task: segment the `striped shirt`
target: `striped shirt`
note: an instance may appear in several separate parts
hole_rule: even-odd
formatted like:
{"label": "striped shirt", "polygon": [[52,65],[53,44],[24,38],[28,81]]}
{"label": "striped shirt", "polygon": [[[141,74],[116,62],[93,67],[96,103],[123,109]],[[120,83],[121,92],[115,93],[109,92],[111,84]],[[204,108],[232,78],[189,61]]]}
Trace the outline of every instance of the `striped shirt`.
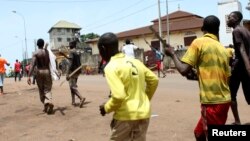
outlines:
{"label": "striped shirt", "polygon": [[226,103],[230,101],[231,99],[228,81],[231,74],[230,69],[229,63],[228,54],[224,46],[220,44],[216,36],[212,34],[206,34],[202,37],[198,38],[194,40],[183,57],[182,61],[196,68],[199,81],[200,93],[200,102],[203,104],[215,104]]}

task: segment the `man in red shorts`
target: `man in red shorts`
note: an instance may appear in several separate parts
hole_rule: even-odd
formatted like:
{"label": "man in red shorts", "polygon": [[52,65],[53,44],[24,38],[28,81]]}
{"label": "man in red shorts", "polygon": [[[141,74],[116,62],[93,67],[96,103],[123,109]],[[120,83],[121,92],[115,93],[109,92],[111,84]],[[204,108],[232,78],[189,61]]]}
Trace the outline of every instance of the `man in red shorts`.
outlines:
{"label": "man in red shorts", "polygon": [[164,75],[162,77],[164,78],[166,76],[165,72],[164,72],[162,67],[161,66],[164,58],[164,54],[157,49],[156,49],[153,47],[150,48],[155,52],[156,58],[156,66],[158,74],[158,77],[160,77],[160,72]]}
{"label": "man in red shorts", "polygon": [[[220,20],[215,16],[209,16],[204,19],[203,24],[202,30],[205,34],[203,36],[194,40],[181,60],[176,55],[173,48],[169,44],[169,48],[165,48],[165,54],[169,55],[173,60],[177,69],[181,74],[189,79],[193,79],[195,75],[195,79],[198,79],[200,91],[201,117],[194,131],[196,141],[207,141],[207,125],[224,125],[226,122],[228,113],[231,103],[231,99],[228,81],[230,76],[229,55],[227,52],[225,47],[221,45],[218,39]],[[197,72],[198,73],[194,73],[193,68],[196,68]]]}

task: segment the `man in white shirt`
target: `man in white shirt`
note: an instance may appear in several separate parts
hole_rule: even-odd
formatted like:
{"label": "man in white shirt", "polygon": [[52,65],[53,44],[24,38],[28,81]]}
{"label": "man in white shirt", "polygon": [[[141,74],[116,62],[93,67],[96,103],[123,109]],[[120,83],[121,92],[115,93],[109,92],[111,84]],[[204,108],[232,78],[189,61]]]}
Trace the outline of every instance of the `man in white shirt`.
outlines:
{"label": "man in white shirt", "polygon": [[126,44],[122,47],[122,51],[126,56],[130,57],[135,58],[135,55],[134,50],[137,49],[138,49],[138,47],[131,43],[132,42],[128,39],[127,38],[125,42]]}

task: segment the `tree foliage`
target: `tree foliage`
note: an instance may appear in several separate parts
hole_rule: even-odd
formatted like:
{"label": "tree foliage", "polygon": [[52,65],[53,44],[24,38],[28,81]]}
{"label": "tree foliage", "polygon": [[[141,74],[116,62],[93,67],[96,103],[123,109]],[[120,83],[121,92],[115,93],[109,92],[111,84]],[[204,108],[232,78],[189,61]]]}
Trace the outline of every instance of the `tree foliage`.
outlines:
{"label": "tree foliage", "polygon": [[94,39],[100,37],[98,34],[92,33],[87,33],[89,34],[85,34],[81,35],[81,41],[84,42],[87,40],[92,39]]}

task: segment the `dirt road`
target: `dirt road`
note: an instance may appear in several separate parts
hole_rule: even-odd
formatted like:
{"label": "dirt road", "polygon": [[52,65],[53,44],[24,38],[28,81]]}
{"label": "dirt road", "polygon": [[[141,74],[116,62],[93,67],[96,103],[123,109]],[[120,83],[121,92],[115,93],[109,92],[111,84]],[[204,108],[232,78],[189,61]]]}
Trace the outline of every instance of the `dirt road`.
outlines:
{"label": "dirt road", "polygon": [[[102,117],[99,113],[99,105],[108,100],[109,90],[104,77],[101,75],[80,76],[78,84],[80,92],[86,97],[86,102],[83,108],[75,107],[71,106],[71,98],[68,84],[67,82],[60,86],[60,84],[66,77],[62,77],[60,81],[54,81],[52,90],[55,107],[55,113],[52,115],[47,115],[42,112],[43,106],[40,102],[37,87],[36,85],[29,86],[26,82],[27,78],[23,78],[21,82],[14,82],[14,78],[6,78],[4,87],[5,95],[0,96],[0,141],[108,141],[110,131],[109,124],[112,117],[112,114]],[[194,141],[193,130],[196,124],[200,114],[198,87],[197,82],[193,81],[188,81],[176,73],[174,74],[168,74],[166,78],[160,78],[160,83],[152,102],[152,116],[147,136],[147,141]],[[249,117],[250,106],[247,105],[244,99],[241,89],[240,88],[238,99],[240,116],[243,123],[250,122]],[[229,111],[228,124],[233,123],[231,110]]]}

